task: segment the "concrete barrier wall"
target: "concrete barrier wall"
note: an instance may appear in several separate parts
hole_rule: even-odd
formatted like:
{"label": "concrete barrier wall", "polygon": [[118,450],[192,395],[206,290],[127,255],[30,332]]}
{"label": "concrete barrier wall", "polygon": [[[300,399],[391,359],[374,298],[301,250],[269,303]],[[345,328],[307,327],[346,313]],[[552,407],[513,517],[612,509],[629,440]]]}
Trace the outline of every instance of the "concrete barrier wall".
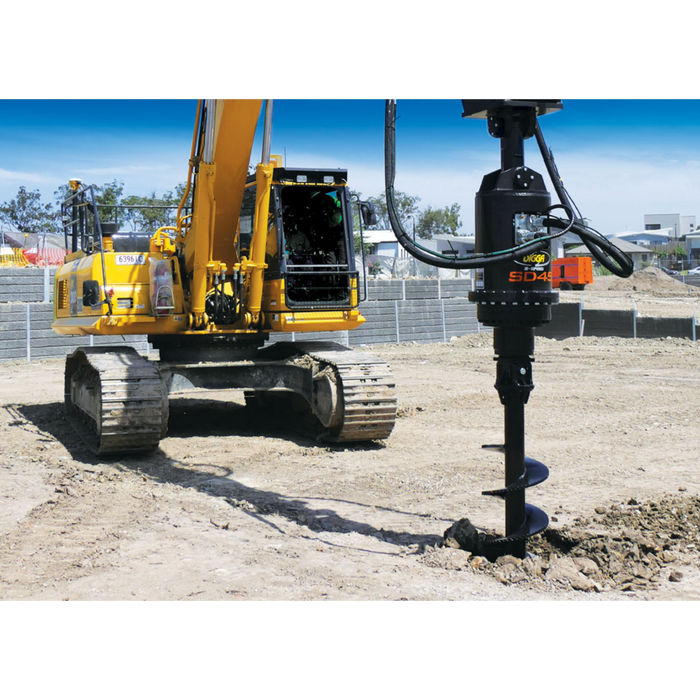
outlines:
{"label": "concrete barrier wall", "polygon": [[146,336],[106,336],[102,337],[70,336],[57,335],[51,328],[53,317],[53,303],[10,303],[0,304],[0,360],[9,360],[26,359],[30,360],[64,356],[74,351],[76,347],[90,345],[131,345],[141,352],[148,352],[149,348]]}
{"label": "concrete barrier wall", "polygon": [[468,279],[426,279],[408,280],[369,280],[367,286],[367,301],[427,299],[467,298],[468,293],[472,288],[472,282]]}
{"label": "concrete barrier wall", "polygon": [[580,304],[558,304],[553,307],[552,322],[535,330],[536,334],[548,338],[561,339],[580,335],[602,337],[642,338],[675,337],[696,340],[700,337],[700,330],[693,318],[659,318],[641,317],[633,310],[594,310],[586,309]]}
{"label": "concrete barrier wall", "polygon": [[[361,304],[361,312],[366,319],[365,323],[357,329],[346,331],[318,333],[294,333],[295,340],[331,340],[352,346],[407,342],[428,343],[449,341],[451,337],[480,332],[481,329],[476,319],[476,306],[466,299],[451,298],[449,299],[422,299],[369,301]],[[289,334],[274,333],[270,335],[270,341],[289,340]]]}
{"label": "concrete barrier wall", "polygon": [[584,323],[583,332],[584,335],[603,337],[619,337],[630,338],[634,337],[634,319],[635,315],[634,311],[608,310],[589,310],[584,308],[582,311],[582,319]]}
{"label": "concrete barrier wall", "polygon": [[53,300],[53,288],[56,268],[39,269],[35,268],[0,268],[0,304],[14,302],[48,302]]}
{"label": "concrete barrier wall", "polygon": [[573,304],[568,303],[553,305],[552,312],[552,321],[536,329],[536,335],[543,337],[555,339],[563,339],[580,335],[581,307],[578,303]]}
{"label": "concrete barrier wall", "polygon": [[637,337],[644,338],[671,337],[678,337],[692,339],[697,339],[699,336],[697,327],[693,336],[693,318],[656,318],[638,317],[636,320],[636,331]]}
{"label": "concrete barrier wall", "polygon": [[[470,279],[422,279],[418,280],[369,280],[367,286],[367,298],[360,308],[367,322],[356,330],[330,333],[295,333],[295,340],[312,340],[327,339],[353,346],[403,342],[431,343],[448,341],[451,337],[491,330],[480,326],[476,319],[476,306],[466,299],[472,284]],[[0,360],[29,358],[36,359],[65,355],[80,345],[132,345],[145,354],[149,348],[146,336],[83,337],[56,335],[51,329],[54,270],[1,268],[0,273]],[[537,335],[559,339],[581,335],[592,336],[698,338],[698,332],[690,319],[660,319],[640,318],[632,311],[606,311],[585,309],[579,304],[560,304],[553,306],[553,321],[536,330]],[[271,334],[270,341],[289,340],[289,334]],[[29,331],[27,331],[27,312],[29,312]]]}
{"label": "concrete barrier wall", "polygon": [[[367,322],[353,331],[293,334],[297,340],[331,340],[352,346],[402,342],[428,343],[449,341],[450,337],[476,333],[482,330],[476,320],[476,306],[467,300],[472,281],[463,279],[445,280],[370,280],[367,286],[367,300],[360,305]],[[66,355],[80,345],[132,345],[140,352],[148,352],[149,347],[146,336],[122,336],[98,337],[58,336],[50,327],[53,316],[52,300],[55,270],[2,268],[0,272],[0,360],[25,359],[39,359]],[[290,340],[289,334],[273,334],[269,340]]]}

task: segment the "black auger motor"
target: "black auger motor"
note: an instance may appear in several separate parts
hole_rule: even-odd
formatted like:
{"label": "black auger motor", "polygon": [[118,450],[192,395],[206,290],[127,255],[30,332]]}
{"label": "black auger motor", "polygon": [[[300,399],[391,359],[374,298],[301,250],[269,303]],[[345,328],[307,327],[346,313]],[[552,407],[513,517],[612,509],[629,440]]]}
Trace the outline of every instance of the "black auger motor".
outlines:
{"label": "black auger motor", "polygon": [[[464,257],[445,256],[423,247],[411,240],[399,221],[394,203],[396,101],[386,100],[385,167],[387,207],[392,228],[400,244],[417,259],[436,266],[454,269],[483,268],[483,277],[468,297],[477,304],[477,317],[480,323],[493,328],[493,340],[497,366],[495,385],[504,408],[505,419],[504,444],[483,446],[505,453],[505,485],[482,493],[505,499],[505,534],[501,537],[487,537],[476,532],[466,518],[452,527],[463,527],[459,544],[493,560],[504,553],[524,558],[528,538],[546,528],[549,520],[543,511],[525,502],[525,489],[546,480],[549,471],[542,463],[526,457],[524,450],[524,407],[534,386],[532,382],[532,366],[534,351],[534,329],[551,320],[553,304],[558,303],[558,293],[552,291],[550,241],[571,231],[581,238],[595,259],[616,275],[627,277],[633,272],[632,261],[600,234],[586,225],[562,184],[537,122],[537,117],[563,109],[559,100],[463,100],[463,117],[487,119],[489,133],[501,143],[501,168],[485,176],[476,197],[476,222],[475,253]],[[561,202],[553,206],[541,175],[524,164],[524,140],[535,135],[549,175]],[[552,214],[555,209],[564,210],[565,219]]]}

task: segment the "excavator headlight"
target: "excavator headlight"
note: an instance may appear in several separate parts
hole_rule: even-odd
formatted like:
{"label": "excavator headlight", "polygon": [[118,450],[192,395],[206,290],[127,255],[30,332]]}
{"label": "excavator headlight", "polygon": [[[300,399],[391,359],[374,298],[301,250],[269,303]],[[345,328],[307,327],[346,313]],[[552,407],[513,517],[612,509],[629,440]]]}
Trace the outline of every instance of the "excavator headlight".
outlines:
{"label": "excavator headlight", "polygon": [[296,177],[296,181],[298,182],[305,183],[307,182],[307,176],[305,175],[297,175]]}

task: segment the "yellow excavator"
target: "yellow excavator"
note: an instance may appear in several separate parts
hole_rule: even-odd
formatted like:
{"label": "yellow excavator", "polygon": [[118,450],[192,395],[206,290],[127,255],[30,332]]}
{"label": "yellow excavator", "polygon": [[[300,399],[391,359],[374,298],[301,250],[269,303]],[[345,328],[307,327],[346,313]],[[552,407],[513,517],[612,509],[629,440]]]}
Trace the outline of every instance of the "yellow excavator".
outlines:
{"label": "yellow excavator", "polygon": [[[167,432],[169,394],[184,388],[244,389],[247,401],[266,405],[290,395],[302,396],[327,440],[350,442],[384,439],[391,435],[396,415],[395,383],[389,365],[373,355],[326,341],[269,342],[269,334],[353,330],[365,321],[359,310],[361,292],[354,254],[351,203],[345,170],[284,168],[281,157],[271,155],[272,100],[202,100],[198,102],[186,188],[172,225],[141,233],[120,231],[119,208],[98,204],[94,187],[73,179],[62,210],[68,255],[56,275],[53,329],[59,334],[89,336],[146,335],[160,357],[151,361],[129,346],[81,346],[65,360],[65,402],[70,419],[95,453],[112,455],[153,451]],[[252,175],[248,173],[253,141],[264,104],[264,122],[261,159]],[[369,206],[360,207],[367,224],[373,213]]]}

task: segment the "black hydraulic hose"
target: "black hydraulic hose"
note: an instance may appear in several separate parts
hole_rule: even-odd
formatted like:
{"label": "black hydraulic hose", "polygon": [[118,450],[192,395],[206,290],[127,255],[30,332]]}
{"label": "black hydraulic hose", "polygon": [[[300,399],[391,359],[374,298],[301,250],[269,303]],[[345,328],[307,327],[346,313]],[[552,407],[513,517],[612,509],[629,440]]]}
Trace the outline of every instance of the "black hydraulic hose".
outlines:
{"label": "black hydraulic hose", "polygon": [[600,234],[587,227],[576,224],[572,227],[572,231],[578,235],[592,255],[598,262],[615,275],[625,278],[631,276],[634,271],[634,263],[625,253]]}
{"label": "black hydraulic hose", "polygon": [[552,154],[545,142],[538,121],[535,121],[535,136],[546,168],[556,193],[561,203],[569,205],[578,215],[578,222],[582,224],[582,218],[580,213],[564,187]]}
{"label": "black hydraulic hose", "polygon": [[575,204],[564,187],[552,154],[546,144],[538,122],[535,123],[535,135],[543,159],[549,175],[560,202],[578,213],[577,219],[571,227],[571,231],[579,237],[595,259],[604,267],[617,276],[625,278],[630,276],[634,270],[633,261],[623,251],[613,244],[601,234],[585,224]]}
{"label": "black hydraulic hose", "polygon": [[387,210],[392,229],[400,245],[415,258],[433,266],[451,269],[470,269],[481,268],[486,265],[515,259],[515,257],[543,250],[546,246],[549,239],[560,235],[564,232],[544,238],[539,238],[512,248],[492,253],[477,254],[456,258],[439,254],[415,243],[404,229],[397,215],[394,200],[395,160],[395,100],[387,100],[385,110],[385,175]]}

